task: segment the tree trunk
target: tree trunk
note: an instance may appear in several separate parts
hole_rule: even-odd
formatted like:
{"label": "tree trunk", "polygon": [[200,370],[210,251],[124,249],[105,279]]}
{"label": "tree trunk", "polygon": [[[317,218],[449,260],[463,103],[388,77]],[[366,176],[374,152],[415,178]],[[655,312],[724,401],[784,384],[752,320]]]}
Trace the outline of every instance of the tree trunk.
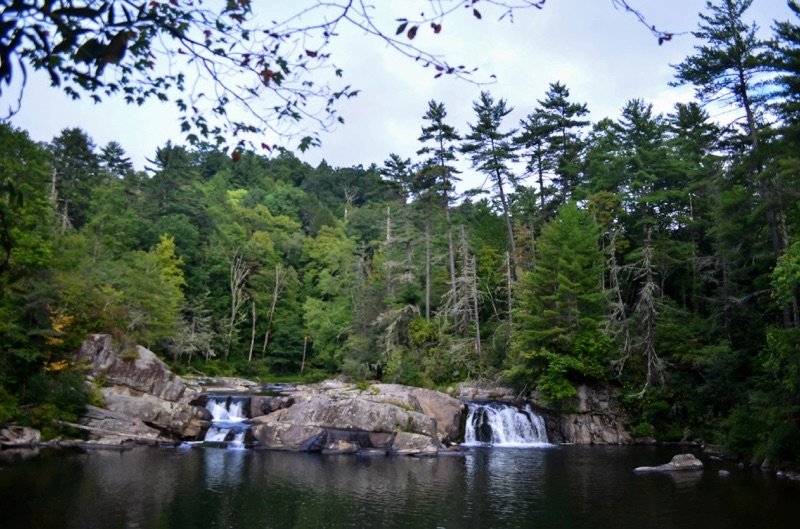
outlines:
{"label": "tree trunk", "polygon": [[256,321],[257,317],[256,312],[256,305],[254,300],[251,300],[251,317],[252,321],[251,332],[251,338],[248,356],[248,364],[252,361],[255,339]]}
{"label": "tree trunk", "polygon": [[283,268],[281,264],[277,264],[275,271],[275,284],[273,289],[272,298],[267,318],[267,328],[265,332],[263,345],[262,346],[261,356],[265,358],[268,347],[270,335],[271,335],[271,328],[278,299],[283,286]]}
{"label": "tree trunk", "polygon": [[425,240],[425,311],[426,321],[430,321],[431,279],[431,252],[430,229],[430,223],[429,219],[426,223]]}
{"label": "tree trunk", "polygon": [[509,252],[506,252],[506,270],[507,292],[508,313],[509,339],[510,339],[513,333],[513,294],[512,261]]}
{"label": "tree trunk", "polygon": [[472,282],[471,287],[471,293],[473,304],[473,316],[475,335],[475,350],[479,363],[481,362],[482,352],[480,332],[479,305],[479,297],[477,285],[477,266],[475,257],[473,254],[471,261]]}
{"label": "tree trunk", "polygon": [[230,279],[229,286],[231,297],[231,308],[226,345],[225,358],[227,360],[231,348],[233,336],[240,319],[240,312],[241,307],[247,299],[247,295],[245,291],[245,283],[250,270],[243,261],[242,258],[236,251],[232,258],[230,269]]}

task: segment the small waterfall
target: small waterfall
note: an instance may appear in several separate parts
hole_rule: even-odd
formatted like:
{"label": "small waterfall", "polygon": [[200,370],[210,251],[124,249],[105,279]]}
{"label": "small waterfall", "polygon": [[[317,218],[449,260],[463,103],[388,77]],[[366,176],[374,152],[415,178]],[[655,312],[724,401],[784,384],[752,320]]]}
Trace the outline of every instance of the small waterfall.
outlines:
{"label": "small waterfall", "polygon": [[464,445],[470,446],[531,447],[547,445],[548,443],[544,420],[527,404],[521,408],[508,404],[494,402],[490,403],[468,403],[468,415],[466,423],[465,440]]}
{"label": "small waterfall", "polygon": [[227,396],[209,396],[206,406],[212,416],[212,425],[206,433],[202,443],[217,445],[223,445],[228,448],[245,448],[245,438],[250,426],[243,422],[247,419],[244,409],[248,402],[246,398]]}

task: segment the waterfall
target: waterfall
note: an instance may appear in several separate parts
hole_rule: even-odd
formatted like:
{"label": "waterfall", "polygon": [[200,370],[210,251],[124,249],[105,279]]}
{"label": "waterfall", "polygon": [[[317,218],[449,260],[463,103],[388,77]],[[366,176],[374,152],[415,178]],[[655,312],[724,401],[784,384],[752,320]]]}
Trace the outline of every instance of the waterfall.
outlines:
{"label": "waterfall", "polygon": [[486,446],[531,447],[547,445],[548,443],[544,420],[526,404],[521,408],[508,404],[494,402],[490,403],[468,403],[468,414],[466,425],[464,445],[473,446]]}
{"label": "waterfall", "polygon": [[227,396],[209,396],[206,406],[212,416],[212,425],[206,433],[202,443],[217,445],[222,445],[228,448],[245,448],[245,438],[250,426],[244,422],[247,418],[244,409],[248,402],[246,398]]}

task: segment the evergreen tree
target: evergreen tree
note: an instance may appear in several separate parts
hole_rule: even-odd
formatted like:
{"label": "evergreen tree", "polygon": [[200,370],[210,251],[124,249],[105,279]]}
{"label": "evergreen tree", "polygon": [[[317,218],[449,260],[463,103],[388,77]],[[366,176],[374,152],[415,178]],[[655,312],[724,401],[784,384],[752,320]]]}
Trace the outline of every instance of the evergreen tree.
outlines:
{"label": "evergreen tree", "polygon": [[[455,306],[458,302],[458,290],[456,286],[457,275],[455,262],[456,258],[450,209],[453,198],[454,186],[461,179],[456,176],[459,172],[453,165],[456,160],[457,147],[456,142],[460,139],[455,129],[444,122],[447,115],[443,104],[432,100],[428,104],[428,109],[423,118],[428,124],[423,126],[419,141],[424,145],[416,154],[429,156],[423,162],[422,171],[426,172],[433,186],[433,191],[441,196],[442,208],[444,212],[448,244],[448,260],[450,279],[451,305]],[[463,333],[467,330],[462,328]]]}
{"label": "evergreen tree", "polygon": [[57,206],[62,232],[69,227],[78,229],[86,223],[92,189],[102,181],[98,156],[95,152],[95,145],[91,138],[80,128],[63,129],[60,134],[51,141],[49,148],[52,156],[53,170],[51,190],[51,199]]}
{"label": "evergreen tree", "polygon": [[512,271],[516,252],[516,246],[507,191],[509,184],[512,189],[518,185],[517,179],[510,167],[511,162],[516,161],[516,150],[512,140],[515,130],[501,131],[502,122],[514,108],[507,106],[506,101],[502,99],[495,101],[489,92],[482,90],[479,100],[472,104],[477,118],[475,124],[470,124],[470,133],[465,136],[462,151],[470,156],[473,167],[485,174],[492,180],[492,186],[498,196],[506,225],[509,254]]}
{"label": "evergreen tree", "polygon": [[111,175],[117,178],[124,178],[130,174],[133,170],[133,165],[130,158],[126,154],[121,145],[115,141],[110,141],[102,148],[99,157],[99,161],[102,168]]}
{"label": "evergreen tree", "polygon": [[560,208],[558,215],[545,225],[539,240],[537,266],[521,277],[515,308],[515,331],[512,344],[515,357],[507,373],[519,383],[534,383],[552,399],[557,400],[574,393],[568,378],[578,376],[602,377],[608,364],[608,341],[602,332],[602,324],[606,310],[606,301],[602,286],[602,255],[597,245],[598,237],[597,227],[590,215],[571,202]]}
{"label": "evergreen tree", "polygon": [[743,129],[750,151],[749,167],[754,179],[758,182],[758,191],[764,201],[773,252],[776,258],[781,254],[784,244],[779,233],[779,213],[774,202],[775,191],[763,170],[763,160],[760,148],[764,105],[767,92],[758,88],[767,69],[766,43],[757,37],[758,26],[744,22],[744,14],[752,4],[752,0],[721,0],[717,3],[706,2],[707,12],[700,14],[701,23],[693,35],[705,43],[695,47],[696,53],[675,66],[676,74],[675,86],[690,83],[696,87],[696,95],[701,102],[715,101],[735,106],[743,113]]}
{"label": "evergreen tree", "polygon": [[545,195],[548,194],[544,186],[544,174],[549,173],[556,195],[550,209],[552,214],[562,204],[569,200],[579,185],[581,156],[583,147],[581,131],[590,121],[583,119],[588,113],[587,105],[568,101],[570,94],[568,88],[559,82],[550,84],[544,100],[539,100],[537,109],[521,122],[523,129],[517,141],[529,149],[528,171],[534,170],[538,174],[542,209],[545,210]]}

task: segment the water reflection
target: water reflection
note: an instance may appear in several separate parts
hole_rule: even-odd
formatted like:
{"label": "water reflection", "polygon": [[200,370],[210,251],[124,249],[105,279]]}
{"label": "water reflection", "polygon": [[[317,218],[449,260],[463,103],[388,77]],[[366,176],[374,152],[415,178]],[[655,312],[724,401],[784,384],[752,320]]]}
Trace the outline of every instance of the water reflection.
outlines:
{"label": "water reflection", "polygon": [[800,486],[746,471],[733,472],[729,478],[719,479],[716,468],[682,475],[634,475],[633,467],[668,461],[675,451],[645,448],[560,447],[547,449],[476,449],[466,457],[414,458],[359,457],[213,449],[168,450],[144,449],[125,452],[94,452],[78,455],[50,454],[0,467],[0,518],[5,528],[99,528],[199,527],[206,529],[237,527],[279,528],[372,527],[398,528],[435,527],[450,528],[558,527],[581,528],[642,527],[657,528],[790,526],[800,494]]}

